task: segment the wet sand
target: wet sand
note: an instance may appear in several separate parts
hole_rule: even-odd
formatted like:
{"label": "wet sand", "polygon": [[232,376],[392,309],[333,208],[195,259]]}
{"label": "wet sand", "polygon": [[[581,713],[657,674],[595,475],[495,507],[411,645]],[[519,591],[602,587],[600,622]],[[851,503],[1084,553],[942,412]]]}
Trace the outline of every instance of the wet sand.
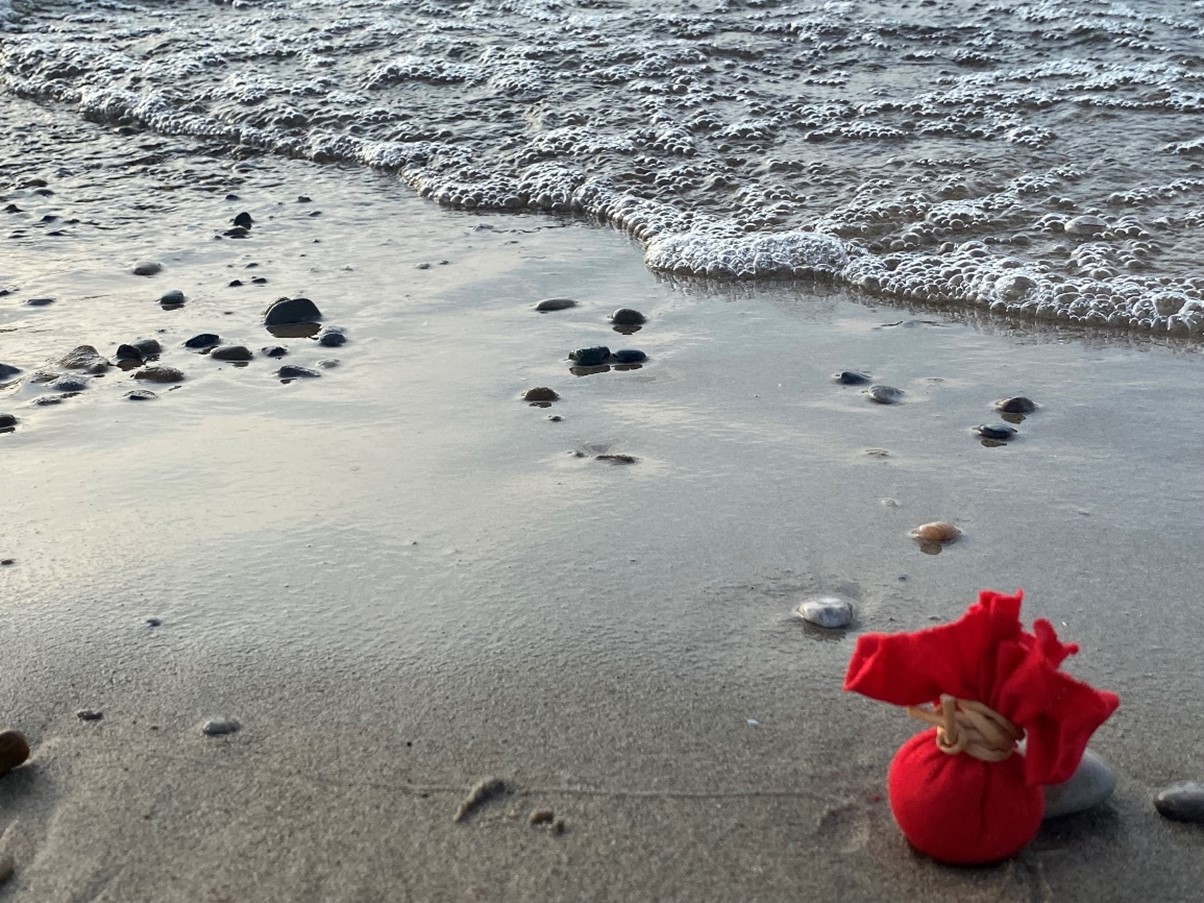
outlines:
{"label": "wet sand", "polygon": [[[1,441],[5,516],[0,569],[0,720],[25,731],[35,751],[28,765],[0,780],[0,822],[17,867],[0,900],[888,900],[1194,899],[1204,878],[1204,832],[1160,819],[1150,801],[1163,784],[1203,774],[1198,541],[1204,531],[1199,346],[872,303],[810,284],[687,284],[650,274],[626,237],[574,221],[441,212],[382,177],[268,163],[228,202],[215,197],[126,237],[9,247],[0,282],[21,289],[0,301],[3,359],[27,370],[86,341],[110,356],[118,342],[155,335],[189,379],[148,404],[122,398],[137,383],[117,370],[57,407],[29,407],[41,389],[0,389],[0,408],[22,419]],[[1122,707],[1092,742],[1120,779],[1114,800],[1093,812],[1049,823],[1020,857],[990,869],[948,869],[912,853],[892,824],[883,789],[891,754],[916,728],[904,713],[839,691],[856,634],[914,629],[956,618],[982,587],[1027,590],[1026,616],[1047,617],[1084,649],[1068,670],[1121,696]],[[350,341],[337,350],[288,339],[290,364],[340,359],[318,379],[281,385],[266,357],[239,368],[179,348],[189,335],[209,330],[255,349],[275,342],[258,323],[266,303],[284,294],[310,296]],[[792,614],[806,593],[842,591],[858,608],[852,631],[829,636]],[[1020,392],[1041,403],[1006,447],[984,448],[971,428],[999,420],[990,402]],[[573,377],[567,352],[595,344],[646,351],[641,369]],[[852,367],[906,392],[900,405],[880,406],[829,376]],[[956,522],[965,536],[938,555],[924,555],[906,532],[936,518]],[[473,785],[495,776],[508,792],[452,821]],[[616,335],[606,315],[624,306],[650,318],[634,336]],[[248,241],[212,240],[244,208],[257,219]],[[562,399],[544,410],[519,399],[532,386],[551,386]],[[199,726],[224,715],[243,724],[233,736],[205,737]],[[530,305],[551,296],[578,298],[578,308],[539,315]],[[161,311],[154,299],[174,287],[190,298],[178,311]],[[252,261],[268,285],[226,287]],[[128,272],[141,259],[161,260],[165,272],[148,280]],[[542,808],[565,820],[561,834],[527,819]],[[595,460],[606,453],[634,456],[626,467]],[[43,294],[59,300],[35,311],[21,304]]]}

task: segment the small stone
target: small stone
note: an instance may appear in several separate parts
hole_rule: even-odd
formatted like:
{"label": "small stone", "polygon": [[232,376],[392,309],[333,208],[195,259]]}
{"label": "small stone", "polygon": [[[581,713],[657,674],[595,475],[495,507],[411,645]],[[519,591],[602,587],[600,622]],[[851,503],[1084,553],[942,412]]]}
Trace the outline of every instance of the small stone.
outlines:
{"label": "small stone", "polygon": [[1045,807],[1044,818],[1048,819],[1079,813],[1102,803],[1112,795],[1116,786],[1116,777],[1103,759],[1090,750],[1085,750],[1081,761],[1073,775],[1065,782],[1044,787]]}
{"label": "small stone", "polygon": [[341,363],[339,359],[322,359],[317,362],[319,367],[326,369],[334,369],[340,366]]}
{"label": "small stone", "polygon": [[155,339],[150,338],[146,339],[141,339],[132,343],[133,347],[142,353],[144,357],[148,358],[156,356],[160,354],[162,350],[162,345]]}
{"label": "small stone", "polygon": [[1107,229],[1107,222],[1098,216],[1088,215],[1082,215],[1071,219],[1065,223],[1064,229],[1067,234],[1089,236],[1099,234]]}
{"label": "small stone", "polygon": [[531,812],[528,818],[529,823],[533,825],[550,824],[554,821],[555,817],[554,811],[550,809],[536,809]]}
{"label": "small stone", "polygon": [[1204,783],[1189,781],[1182,781],[1170,785],[1159,792],[1154,801],[1155,806],[1160,814],[1169,819],[1178,821],[1204,823]]}
{"label": "small stone", "polygon": [[286,298],[279,299],[268,307],[264,316],[264,322],[267,326],[309,323],[316,323],[321,321],[322,315],[316,305],[308,298]]}
{"label": "small stone", "polygon": [[254,222],[250,214],[244,211],[235,216],[232,222],[233,226],[244,229],[250,229]]}
{"label": "small stone", "polygon": [[614,360],[618,363],[623,364],[628,364],[641,363],[647,361],[647,356],[644,352],[634,349],[621,349],[613,353]]}
{"label": "small stone", "polygon": [[620,465],[628,465],[637,463],[637,459],[633,456],[626,454],[602,454],[595,457],[596,460],[603,461],[613,464]]}
{"label": "small stone", "polygon": [[35,298],[26,299],[26,305],[32,307],[43,307],[48,306],[54,303],[56,299],[49,297],[39,297]]}
{"label": "small stone", "polygon": [[11,566],[15,563],[15,559],[11,558],[0,559],[0,566]]}
{"label": "small stone", "polygon": [[346,336],[341,330],[333,329],[328,329],[321,334],[318,339],[319,346],[328,347],[339,347],[345,344],[347,340]]}
{"label": "small stone", "polygon": [[287,365],[278,370],[276,374],[282,381],[286,381],[301,378],[319,378],[321,374],[314,370],[299,366]]}
{"label": "small stone", "polygon": [[55,391],[67,393],[77,393],[85,390],[88,386],[89,382],[87,379],[76,376],[66,375],[57,378],[47,384],[47,388]]}
{"label": "small stone", "polygon": [[926,543],[932,542],[937,543],[949,543],[958,539],[961,535],[961,530],[951,523],[942,521],[922,524],[910,531],[909,535],[921,542]]}
{"label": "small stone", "polygon": [[14,729],[0,730],[0,777],[23,764],[29,758],[30,750],[27,740],[22,733]]}
{"label": "small stone", "polygon": [[183,292],[179,290],[170,290],[162,295],[159,300],[160,304],[167,306],[178,305],[183,304],[186,300]]}
{"label": "small stone", "polygon": [[268,283],[268,279],[266,277],[259,276],[252,278],[251,283],[257,285],[263,285]]}
{"label": "small stone", "polygon": [[563,310],[577,306],[578,302],[576,300],[565,298],[550,298],[539,301],[534,307],[534,310],[541,312],[551,312]]}
{"label": "small stone", "polygon": [[637,310],[626,308],[620,308],[611,313],[610,319],[613,324],[623,326],[643,325],[646,321],[646,317]]}
{"label": "small stone", "polygon": [[851,623],[853,616],[853,608],[850,602],[837,596],[822,595],[806,599],[798,607],[797,612],[805,621],[826,629],[844,629]]}
{"label": "small stone", "polygon": [[126,393],[124,397],[131,401],[143,401],[157,399],[156,393],[150,390],[144,389],[137,389]]}
{"label": "small stone", "polygon": [[871,376],[861,371],[849,370],[843,370],[837,372],[832,375],[833,380],[845,385],[861,385],[871,382]]}
{"label": "small stone", "polygon": [[563,421],[563,417],[560,415],[550,415],[547,419],[551,422],[558,423]]}
{"label": "small stone", "polygon": [[261,353],[268,357],[275,358],[279,358],[287,355],[288,352],[286,348],[282,346],[266,346],[261,349]]}
{"label": "small stone", "polygon": [[10,413],[0,412],[0,430],[11,430],[18,423],[18,418]]}
{"label": "small stone", "polygon": [[228,283],[228,287],[240,287],[245,284],[239,279],[233,279]]}
{"label": "small stone", "polygon": [[867,391],[871,401],[879,404],[888,405],[897,403],[902,400],[903,391],[894,387],[883,385],[873,385]]}
{"label": "small stone", "polygon": [[1037,406],[1031,399],[1023,396],[1016,396],[1000,399],[994,402],[994,407],[1001,412],[1013,414],[1029,414],[1036,410]]}
{"label": "small stone", "polygon": [[534,403],[549,403],[559,400],[560,396],[553,389],[546,387],[534,387],[526,391],[523,396],[523,400]]}
{"label": "small stone", "polygon": [[594,346],[575,350],[569,353],[569,359],[580,366],[594,366],[601,365],[609,359],[611,354],[610,349],[605,346]]}
{"label": "small stone", "polygon": [[161,264],[157,262],[146,261],[138,263],[134,268],[132,272],[136,275],[143,276],[152,276],[161,272],[163,268]]}
{"label": "small stone", "polygon": [[1005,442],[1015,437],[1017,430],[1012,427],[999,424],[980,424],[974,428],[974,432],[982,438],[1001,442]]}
{"label": "small stone", "polygon": [[76,714],[77,718],[82,721],[97,721],[103,719],[103,713],[99,711],[86,709],[77,711]]}
{"label": "small stone", "polygon": [[111,366],[110,362],[106,359],[91,345],[79,345],[59,361],[59,365],[68,369],[78,369],[94,374],[105,372]]}
{"label": "small stone", "polygon": [[184,342],[185,347],[195,350],[201,350],[214,347],[220,343],[220,337],[215,334],[204,333],[196,335]]}
{"label": "small stone", "polygon": [[298,203],[309,203],[313,200],[311,197],[304,195],[300,195],[296,198]]}
{"label": "small stone", "polygon": [[143,362],[145,358],[144,354],[137,348],[129,344],[120,344],[115,353],[115,359],[119,362],[124,362],[131,361],[139,363]]}
{"label": "small stone", "polygon": [[177,383],[185,380],[185,374],[180,370],[173,367],[160,366],[145,368],[134,373],[134,378],[157,383]]}
{"label": "small stone", "polygon": [[21,368],[11,365],[0,363],[0,380],[5,380],[15,376],[22,372]]}
{"label": "small stone", "polygon": [[161,626],[162,622],[159,618],[155,617],[151,617],[146,619],[145,623],[151,627],[156,627]]}
{"label": "small stone", "polygon": [[241,727],[240,723],[236,720],[232,718],[217,718],[205,722],[201,729],[202,733],[209,736],[218,736],[231,734],[237,732]]}
{"label": "small stone", "polygon": [[224,345],[213,348],[209,356],[214,359],[228,361],[247,361],[252,360],[254,356],[250,349],[241,345]]}

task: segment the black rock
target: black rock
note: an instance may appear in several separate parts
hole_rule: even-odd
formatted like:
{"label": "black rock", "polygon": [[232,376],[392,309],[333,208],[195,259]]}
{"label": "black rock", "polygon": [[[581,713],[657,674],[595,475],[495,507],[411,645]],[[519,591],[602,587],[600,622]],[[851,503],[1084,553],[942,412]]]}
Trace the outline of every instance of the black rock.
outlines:
{"label": "black rock", "polygon": [[308,368],[292,365],[287,365],[280,368],[276,374],[282,381],[285,381],[300,378],[315,378],[320,377],[320,373],[314,370]]}
{"label": "black rock", "polygon": [[240,345],[224,345],[213,348],[210,353],[210,357],[217,360],[234,361],[248,361],[253,359],[254,355],[247,347]]}
{"label": "black rock", "polygon": [[313,200],[309,196],[303,195],[299,195],[297,199],[297,203],[309,203]]}
{"label": "black rock", "polygon": [[564,298],[550,298],[539,301],[533,308],[539,312],[551,312],[558,311],[575,307],[578,303],[576,300]]}
{"label": "black rock", "polygon": [[137,264],[132,271],[135,275],[144,276],[152,276],[157,274],[162,271],[162,265],[156,262],[147,261]]}
{"label": "black rock", "polygon": [[1003,413],[1020,414],[1026,414],[1031,413],[1036,410],[1037,405],[1031,399],[1021,396],[1016,396],[998,400],[994,404],[995,408]]}
{"label": "black rock", "polygon": [[151,367],[140,370],[134,374],[133,378],[158,383],[176,383],[184,381],[185,377],[184,373],[178,369],[173,367],[160,366]]}
{"label": "black rock", "polygon": [[250,214],[246,212],[241,212],[233,218],[233,226],[245,229],[250,229],[254,222]]}
{"label": "black rock", "polygon": [[44,307],[54,303],[56,299],[49,297],[38,297],[36,298],[31,298],[26,300],[26,305],[32,307]]}
{"label": "black rock", "polygon": [[59,360],[59,365],[68,369],[78,369],[95,374],[104,372],[111,366],[108,360],[101,356],[97,350],[92,345],[80,345]]}
{"label": "black rock", "polygon": [[145,356],[141,350],[129,344],[120,344],[115,353],[115,357],[118,362],[125,362],[130,361],[140,363],[145,360]]}
{"label": "black rock", "polygon": [[626,364],[641,363],[647,360],[647,356],[644,352],[633,349],[622,349],[614,352],[613,357],[616,362],[622,364]]}
{"label": "black rock", "polygon": [[162,346],[156,339],[150,338],[145,339],[141,339],[131,343],[133,347],[142,353],[144,357],[149,358],[159,355],[162,351]]}
{"label": "black rock", "polygon": [[184,293],[179,290],[170,290],[162,295],[159,300],[160,304],[165,305],[179,305],[184,303],[186,299]]}
{"label": "black rock", "polygon": [[157,398],[156,393],[150,390],[144,389],[137,389],[126,393],[124,397],[132,401],[140,401],[151,400]]}
{"label": "black rock", "polygon": [[297,324],[319,323],[323,317],[316,305],[308,298],[286,298],[279,299],[268,308],[264,316],[264,322],[266,326]]}
{"label": "black rock", "polygon": [[868,383],[872,380],[870,375],[860,371],[847,370],[843,370],[833,374],[832,378],[839,383],[846,385],[859,385]]}
{"label": "black rock", "polygon": [[220,343],[220,337],[215,334],[199,334],[189,339],[184,343],[185,347],[195,350],[201,350],[214,347]]}
{"label": "black rock", "polygon": [[207,721],[201,728],[202,733],[209,736],[218,736],[231,734],[237,732],[241,726],[238,721],[232,718],[220,718]]}
{"label": "black rock", "polygon": [[1199,782],[1183,781],[1170,785],[1159,792],[1154,801],[1155,806],[1160,814],[1169,819],[1180,821],[1204,823],[1204,784]]}
{"label": "black rock", "polygon": [[15,426],[18,420],[14,415],[7,413],[0,412],[0,429],[10,429]]}
{"label": "black rock", "polygon": [[0,380],[8,379],[22,372],[21,368],[5,364],[0,362]]}
{"label": "black rock", "polygon": [[103,713],[99,711],[86,709],[84,710],[77,711],[76,715],[79,720],[84,721],[100,721],[103,717]]}
{"label": "black rock", "polygon": [[261,349],[261,353],[268,357],[275,358],[279,358],[287,355],[288,353],[287,349],[282,346],[267,346]]}
{"label": "black rock", "polygon": [[247,229],[240,227],[236,227],[221,233],[226,237],[236,239],[244,239],[249,236],[249,232]]}
{"label": "black rock", "polygon": [[252,284],[259,285],[263,285],[268,283],[268,279],[265,277],[259,276],[255,277],[251,280]]}
{"label": "black rock", "polygon": [[48,383],[48,388],[57,392],[72,393],[77,393],[85,390],[88,386],[88,379],[70,375],[65,375],[59,377]]}
{"label": "black rock", "polygon": [[627,326],[636,325],[643,325],[646,321],[646,317],[641,313],[633,309],[621,308],[614,311],[610,316],[611,321],[616,325],[623,325]]}
{"label": "black rock", "polygon": [[228,287],[240,287],[244,284],[240,279],[235,279],[228,283]]}
{"label": "black rock", "polygon": [[987,424],[982,424],[975,427],[974,431],[983,438],[999,441],[1007,441],[1013,438],[1017,432],[1015,428],[1003,425]]}
{"label": "black rock", "polygon": [[873,385],[867,390],[870,400],[875,403],[887,405],[897,403],[901,400],[904,393],[897,388],[885,385]]}
{"label": "black rock", "polygon": [[607,361],[611,354],[610,349],[605,346],[595,346],[574,350],[569,353],[569,359],[580,366],[588,367],[601,365]]}
{"label": "black rock", "polygon": [[325,347],[339,347],[346,343],[347,340],[345,334],[338,330],[331,329],[324,332],[318,339],[319,344]]}
{"label": "black rock", "polygon": [[638,459],[633,456],[626,454],[603,454],[595,456],[595,459],[617,465],[628,465],[636,463]]}

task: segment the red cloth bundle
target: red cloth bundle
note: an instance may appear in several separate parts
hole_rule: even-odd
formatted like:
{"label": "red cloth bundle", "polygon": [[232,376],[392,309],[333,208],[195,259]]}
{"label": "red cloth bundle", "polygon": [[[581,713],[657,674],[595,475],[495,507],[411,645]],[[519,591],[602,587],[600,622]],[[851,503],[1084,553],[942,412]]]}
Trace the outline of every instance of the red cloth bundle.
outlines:
{"label": "red cloth bundle", "polygon": [[[890,768],[889,797],[894,817],[913,846],[938,860],[958,864],[986,863],[1013,855],[1037,833],[1044,813],[1043,785],[1062,783],[1075,772],[1091,735],[1119,705],[1117,695],[1095,689],[1057,670],[1066,657],[1079,651],[1077,645],[1060,643],[1049,621],[1036,620],[1032,634],[1024,630],[1019,619],[1023,591],[1011,596],[985,590],[958,622],[909,634],[868,634],[858,638],[843,688],[888,703],[912,707],[932,702],[937,713],[914,712],[925,721],[945,724],[915,736],[898,750]],[[1027,738],[1023,754],[1014,741]],[[955,706],[959,713],[954,724],[950,721]]]}

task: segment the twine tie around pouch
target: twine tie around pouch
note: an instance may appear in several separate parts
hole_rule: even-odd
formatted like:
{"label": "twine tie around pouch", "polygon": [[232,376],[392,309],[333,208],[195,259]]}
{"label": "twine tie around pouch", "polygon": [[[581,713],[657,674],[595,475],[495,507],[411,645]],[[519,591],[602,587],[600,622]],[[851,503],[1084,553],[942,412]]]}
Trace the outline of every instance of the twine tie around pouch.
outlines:
{"label": "twine tie around pouch", "polygon": [[984,704],[973,700],[959,699],[949,694],[941,694],[939,709],[912,706],[907,709],[910,716],[937,728],[936,743],[941,752],[951,755],[964,753],[982,761],[999,762],[1008,758],[1014,750],[1016,743],[1024,736],[1024,732],[1006,718]]}

